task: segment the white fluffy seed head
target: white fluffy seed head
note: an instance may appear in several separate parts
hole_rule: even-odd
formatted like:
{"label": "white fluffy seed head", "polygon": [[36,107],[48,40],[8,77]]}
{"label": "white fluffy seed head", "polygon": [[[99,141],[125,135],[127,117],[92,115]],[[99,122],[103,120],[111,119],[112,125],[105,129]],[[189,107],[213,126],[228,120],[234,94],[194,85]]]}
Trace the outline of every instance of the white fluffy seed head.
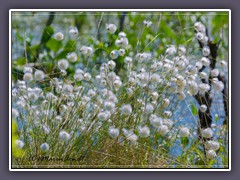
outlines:
{"label": "white fluffy seed head", "polygon": [[211,150],[217,151],[220,147],[220,146],[219,142],[215,141],[207,141],[205,144],[206,149]]}
{"label": "white fluffy seed head", "polygon": [[196,74],[197,72],[197,68],[195,66],[191,65],[188,66],[188,71],[187,72],[192,75]]}
{"label": "white fluffy seed head", "polygon": [[184,92],[178,92],[177,95],[179,100],[184,100],[186,96]]}
{"label": "white fluffy seed head", "polygon": [[16,103],[19,109],[20,108],[24,108],[26,104],[25,101],[19,100],[20,101],[16,101],[18,102]]}
{"label": "white fluffy seed head", "polygon": [[126,55],[125,54],[125,49],[120,49],[119,51],[119,55],[122,56]]}
{"label": "white fluffy seed head", "polygon": [[60,114],[64,114],[67,110],[68,109],[66,105],[62,104],[59,109]]}
{"label": "white fluffy seed head", "polygon": [[215,69],[211,70],[211,76],[213,77],[217,77],[219,74],[219,70],[218,69]]}
{"label": "white fluffy seed head", "polygon": [[32,73],[27,73],[29,72],[25,73],[23,77],[24,81],[27,81],[25,82],[29,83],[33,80],[33,76]]}
{"label": "white fluffy seed head", "polygon": [[59,137],[60,139],[64,141],[66,141],[70,140],[71,137],[70,134],[63,130],[61,132],[60,130]]}
{"label": "white fluffy seed head", "polygon": [[150,76],[150,80],[151,82],[156,84],[160,82],[161,80],[160,75],[156,73],[155,73]]}
{"label": "white fluffy seed head", "polygon": [[223,68],[227,67],[227,62],[223,60],[224,61],[220,61],[220,66]]}
{"label": "white fluffy seed head", "polygon": [[70,84],[64,84],[63,87],[63,92],[67,94],[71,94],[73,91],[73,86]]}
{"label": "white fluffy seed head", "polygon": [[132,58],[130,57],[125,57],[124,62],[127,64],[131,64],[132,62]]}
{"label": "white fluffy seed head", "polygon": [[26,66],[24,68],[24,73],[32,73],[33,71],[34,70],[30,67]]}
{"label": "white fluffy seed head", "polygon": [[90,81],[91,79],[91,74],[89,73],[85,73],[83,77],[84,80],[86,81]]}
{"label": "white fluffy seed head", "polygon": [[118,27],[114,24],[106,24],[106,28],[107,30],[110,34],[114,34],[116,32],[117,28]]}
{"label": "white fluffy seed head", "polygon": [[158,99],[159,95],[157,92],[153,92],[151,95],[152,100],[156,101]]}
{"label": "white fluffy seed head", "polygon": [[101,121],[105,121],[109,119],[110,117],[110,113],[107,111],[102,111],[104,112],[100,112],[97,117],[99,117],[97,118]]}
{"label": "white fluffy seed head", "polygon": [[167,129],[171,129],[173,125],[173,121],[170,119],[164,119],[163,121],[163,125],[165,125],[169,128]]}
{"label": "white fluffy seed head", "polygon": [[126,33],[122,32],[121,32],[117,35],[121,38],[125,38],[126,37]]}
{"label": "white fluffy seed head", "polygon": [[45,76],[44,72],[40,70],[36,70],[34,74],[35,79],[38,81],[42,81],[45,77]]}
{"label": "white fluffy seed head", "polygon": [[83,74],[79,73],[75,73],[74,78],[76,81],[82,81],[83,79]]}
{"label": "white fluffy seed head", "polygon": [[194,81],[189,81],[188,84],[188,89],[191,95],[196,95],[198,92],[198,86],[196,82]]}
{"label": "white fluffy seed head", "polygon": [[59,60],[58,63],[58,68],[61,70],[66,70],[68,68],[69,64],[69,62],[65,59],[61,59],[63,60]]}
{"label": "white fluffy seed head", "polygon": [[204,45],[207,45],[208,44],[208,40],[209,40],[208,36],[205,35],[203,41],[202,41]]}
{"label": "white fluffy seed head", "polygon": [[127,116],[131,115],[132,111],[132,106],[129,104],[124,104],[126,105],[122,105],[120,109],[122,114]]}
{"label": "white fluffy seed head", "polygon": [[110,70],[112,70],[116,67],[116,63],[112,60],[111,59],[108,63],[108,66]]}
{"label": "white fluffy seed head", "polygon": [[36,92],[29,92],[28,95],[28,99],[32,102],[36,102],[39,96],[38,95]]}
{"label": "white fluffy seed head", "polygon": [[217,156],[215,151],[213,150],[208,150],[206,153],[207,160],[208,159],[212,159],[216,157]]}
{"label": "white fluffy seed head", "polygon": [[105,101],[104,104],[104,109],[106,109],[108,111],[112,111],[115,107],[115,103],[111,101]]}
{"label": "white fluffy seed head", "polygon": [[148,137],[150,134],[150,129],[146,126],[142,127],[139,127],[139,136],[142,137]]}
{"label": "white fluffy seed head", "polygon": [[186,48],[182,45],[180,45],[178,49],[178,52],[179,56],[182,56],[186,54]]}
{"label": "white fluffy seed head", "polygon": [[121,87],[122,83],[120,79],[119,81],[118,79],[114,81],[113,84],[114,89],[117,90]]}
{"label": "white fluffy seed head", "polygon": [[87,54],[88,50],[88,47],[87,46],[83,46],[80,48],[80,52],[83,54]]}
{"label": "white fluffy seed head", "polygon": [[201,79],[207,79],[208,78],[208,74],[205,72],[200,72],[199,76],[200,76]]}
{"label": "white fluffy seed head", "polygon": [[93,97],[96,95],[96,91],[92,89],[90,89],[87,94],[88,96],[92,98]]}
{"label": "white fluffy seed head", "polygon": [[209,85],[205,83],[201,83],[199,86],[199,92],[202,94],[204,94],[210,90],[210,86]]}
{"label": "white fluffy seed head", "polygon": [[119,135],[119,129],[118,128],[110,127],[109,129],[109,133],[110,137],[114,138],[115,140]]}
{"label": "white fluffy seed head", "polygon": [[126,90],[128,95],[131,96],[132,96],[134,92],[132,88],[127,88]]}
{"label": "white fluffy seed head", "polygon": [[209,56],[210,54],[210,48],[208,46],[204,46],[202,50],[203,56]]}
{"label": "white fluffy seed head", "polygon": [[71,52],[73,53],[69,53],[67,56],[67,58],[70,62],[74,62],[73,63],[77,61],[77,54],[75,52]]}
{"label": "white fluffy seed head", "polygon": [[150,21],[144,20],[143,23],[146,27],[150,27],[152,25],[152,21]]}
{"label": "white fluffy seed head", "polygon": [[151,125],[155,127],[155,128],[159,128],[162,124],[162,118],[159,117],[153,114],[153,115],[150,116],[150,121]]}
{"label": "white fluffy seed head", "polygon": [[196,22],[194,25],[194,29],[198,32],[205,33],[206,30],[204,25],[200,22]]}
{"label": "white fluffy seed head", "polygon": [[60,41],[64,39],[64,37],[63,33],[59,32],[55,34],[54,37],[57,41]]}
{"label": "white fluffy seed head", "polygon": [[224,87],[224,85],[222,81],[215,81],[217,82],[213,82],[213,86],[212,86],[214,90],[219,92],[223,91]]}
{"label": "white fluffy seed head", "polygon": [[203,129],[202,132],[202,137],[205,138],[209,138],[213,137],[213,132],[211,128],[205,128],[207,129]]}
{"label": "white fluffy seed head", "polygon": [[179,133],[180,137],[188,137],[190,134],[190,132],[188,128],[186,127],[184,127],[180,129]]}
{"label": "white fluffy seed head", "polygon": [[208,107],[204,104],[203,103],[200,107],[200,111],[204,113],[205,111],[206,113],[207,108]]}
{"label": "white fluffy seed head", "polygon": [[77,35],[78,34],[78,30],[77,27],[70,27],[69,30],[69,34],[72,35]]}
{"label": "white fluffy seed head", "polygon": [[166,135],[169,131],[168,126],[164,125],[161,125],[158,129],[159,133],[162,135]]}
{"label": "white fluffy seed head", "polygon": [[204,41],[204,37],[205,37],[203,33],[199,32],[195,35],[198,40],[202,42]]}
{"label": "white fluffy seed head", "polygon": [[182,75],[177,75],[176,78],[176,84],[178,85],[182,85],[185,79]]}
{"label": "white fluffy seed head", "polygon": [[19,115],[19,113],[16,109],[12,108],[12,116],[15,120]]}
{"label": "white fluffy seed head", "polygon": [[[42,125],[42,128],[45,134],[49,134],[50,133],[50,129],[49,126],[45,125]],[[49,112],[48,111],[48,113],[49,113]]]}
{"label": "white fluffy seed head", "polygon": [[127,38],[125,37],[121,37],[121,38],[116,40],[115,43],[116,46],[119,47],[123,48],[127,48],[127,47],[129,43]]}
{"label": "white fluffy seed head", "polygon": [[127,139],[130,143],[132,145],[136,145],[137,144],[138,136],[135,134],[131,134],[133,133],[129,134],[129,137],[128,135]]}
{"label": "white fluffy seed head", "polygon": [[94,51],[92,47],[88,47],[87,50],[87,54],[88,56],[92,55]]}
{"label": "white fluffy seed head", "polygon": [[88,56],[92,55],[94,50],[93,49],[92,47],[83,46],[80,48],[80,52],[85,55],[89,55]]}
{"label": "white fluffy seed head", "polygon": [[175,46],[173,45],[172,45],[166,49],[166,54],[169,55],[174,55],[177,51]]}
{"label": "white fluffy seed head", "polygon": [[148,103],[146,106],[145,111],[146,114],[151,114],[154,110],[154,108],[152,104]]}
{"label": "white fluffy seed head", "polygon": [[15,144],[18,149],[22,149],[24,147],[25,143],[21,140],[17,140],[16,139]]}
{"label": "white fluffy seed head", "polygon": [[116,50],[112,50],[114,51],[111,51],[110,55],[111,59],[117,59],[119,55],[119,52]]}
{"label": "white fluffy seed head", "polygon": [[202,67],[202,62],[201,61],[197,61],[195,67],[196,65],[196,67],[199,71]]}
{"label": "white fluffy seed head", "polygon": [[163,107],[165,107],[169,106],[170,102],[170,100],[166,98],[163,100]]}
{"label": "white fluffy seed head", "polygon": [[40,147],[43,152],[45,152],[49,151],[49,147],[48,143],[43,143],[43,145],[42,143]]}
{"label": "white fluffy seed head", "polygon": [[113,72],[109,72],[108,74],[108,78],[112,83],[116,78],[116,73],[112,71]]}
{"label": "white fluffy seed head", "polygon": [[105,87],[107,85],[107,81],[103,79],[101,80],[100,81],[100,87]]}
{"label": "white fluffy seed head", "polygon": [[201,61],[202,65],[207,66],[207,68],[210,64],[211,63],[209,59],[205,57],[202,57],[200,61]]}

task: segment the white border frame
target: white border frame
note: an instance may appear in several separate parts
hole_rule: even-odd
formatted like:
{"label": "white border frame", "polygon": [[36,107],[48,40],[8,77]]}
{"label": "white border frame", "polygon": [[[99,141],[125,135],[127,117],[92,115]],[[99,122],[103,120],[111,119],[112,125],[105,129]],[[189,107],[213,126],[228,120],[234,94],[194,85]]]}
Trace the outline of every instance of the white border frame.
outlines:
{"label": "white border frame", "polygon": [[173,11],[182,12],[197,12],[195,11],[203,12],[214,11],[212,12],[224,11],[229,13],[229,62],[228,66],[229,82],[229,107],[231,107],[231,52],[231,10],[229,9],[10,9],[9,12],[9,171],[231,171],[231,108],[229,108],[229,169],[63,169],[65,168],[59,169],[12,169],[11,165],[11,156],[12,158],[11,150],[12,146],[11,141],[12,134],[11,121],[11,101],[12,103],[11,95],[12,97],[11,90],[12,79],[11,76],[11,61],[12,63],[11,56],[11,18],[12,12],[17,12],[15,11],[22,12],[26,11],[45,12],[53,11],[58,12],[66,12],[70,11],[75,12],[81,11],[86,12],[90,11],[105,12],[118,12],[125,11],[132,12],[130,11],[137,12],[175,12]]}

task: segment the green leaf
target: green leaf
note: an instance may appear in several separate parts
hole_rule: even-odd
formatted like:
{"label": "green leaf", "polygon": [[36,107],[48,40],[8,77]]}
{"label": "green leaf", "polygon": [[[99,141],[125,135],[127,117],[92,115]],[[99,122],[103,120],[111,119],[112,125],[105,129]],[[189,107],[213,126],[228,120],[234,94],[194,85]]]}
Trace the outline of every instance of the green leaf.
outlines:
{"label": "green leaf", "polygon": [[218,122],[219,120],[219,116],[217,115],[215,115],[215,121]]}
{"label": "green leaf", "polygon": [[182,137],[181,139],[181,143],[184,149],[189,143],[189,141],[188,137]]}
{"label": "green leaf", "polygon": [[76,42],[72,40],[68,40],[68,41],[61,52],[57,54],[56,58],[57,60],[61,59],[66,58],[67,54],[71,52],[75,51],[76,47]]}
{"label": "green leaf", "polygon": [[24,65],[28,62],[27,61],[25,57],[21,57],[19,58],[15,61],[17,66],[18,64],[19,66]]}
{"label": "green leaf", "polygon": [[94,39],[89,37],[88,40],[90,44],[95,44],[95,41],[93,40]]}
{"label": "green leaf", "polygon": [[44,29],[41,40],[41,44],[48,42],[48,41],[54,33],[54,31],[53,27],[49,26],[46,26]]}
{"label": "green leaf", "polygon": [[215,161],[217,160],[213,159],[209,161],[208,164],[209,165],[211,166],[215,164],[217,162]]}
{"label": "green leaf", "polygon": [[59,53],[58,54],[56,57],[56,61],[57,60],[61,59],[66,58],[67,54],[71,51],[67,50],[64,50]]}
{"label": "green leaf", "polygon": [[28,46],[27,49],[32,51],[34,51],[32,50],[37,51],[39,49],[40,45],[38,44],[32,46],[29,48]]}
{"label": "green leaf", "polygon": [[166,37],[171,37],[171,39],[175,39],[176,37],[176,36],[173,30],[168,25],[165,21],[161,21],[160,27],[161,31],[164,35]]}
{"label": "green leaf", "polygon": [[198,114],[198,110],[197,109],[191,101],[191,110],[194,116],[197,116]]}
{"label": "green leaf", "polygon": [[72,40],[68,40],[68,41],[65,46],[64,49],[66,51],[72,52],[75,51],[76,47],[76,42]]}
{"label": "green leaf", "polygon": [[203,159],[197,159],[195,163],[195,165],[200,165],[200,167],[203,165],[205,165],[205,163]]}
{"label": "green leaf", "polygon": [[215,44],[219,42],[221,38],[219,37],[221,36],[216,36],[213,41],[214,42],[211,42]]}
{"label": "green leaf", "polygon": [[212,30],[212,34],[214,35],[216,34],[217,36],[220,32],[220,31],[224,24],[228,24],[229,17],[228,13],[221,12],[221,16],[220,14],[215,16],[214,17],[212,20],[212,27],[213,25]]}
{"label": "green leaf", "polygon": [[54,52],[57,52],[62,46],[62,41],[58,41],[52,38],[50,39],[49,40],[46,45],[46,47],[47,47]]}
{"label": "green leaf", "polygon": [[21,42],[25,41],[24,40],[22,36],[17,32],[16,35],[17,39]]}
{"label": "green leaf", "polygon": [[106,50],[103,48],[97,48],[94,53],[97,57],[101,55],[100,54],[104,51]]}

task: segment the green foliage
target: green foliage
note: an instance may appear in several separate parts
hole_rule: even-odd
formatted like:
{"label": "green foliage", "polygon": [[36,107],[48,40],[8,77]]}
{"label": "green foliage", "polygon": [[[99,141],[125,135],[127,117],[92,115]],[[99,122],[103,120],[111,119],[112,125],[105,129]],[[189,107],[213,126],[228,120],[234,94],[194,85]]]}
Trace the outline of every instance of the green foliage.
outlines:
{"label": "green foliage", "polygon": [[185,148],[189,143],[189,138],[187,137],[182,137],[181,139],[181,143],[184,150]]}
{"label": "green foliage", "polygon": [[46,26],[43,31],[42,37],[41,40],[41,44],[43,44],[49,41],[49,40],[54,33],[54,31],[53,27],[49,26]]}
{"label": "green foliage", "polygon": [[198,115],[198,111],[194,104],[191,102],[191,110],[193,115],[196,116]]}
{"label": "green foliage", "polygon": [[228,14],[227,14],[223,12],[221,12],[221,15],[215,15],[212,20],[213,27],[212,29],[212,33],[215,35],[217,33],[219,34],[224,26],[228,26],[229,22],[228,23],[229,19]]}
{"label": "green foliage", "polygon": [[25,65],[27,63],[27,59],[25,57],[21,57],[19,58],[15,61],[14,62],[15,65],[20,66]]}
{"label": "green foliage", "polygon": [[24,42],[24,39],[17,31],[16,36],[20,42]]}
{"label": "green foliage", "polygon": [[21,149],[18,149],[15,143],[16,140],[18,140],[17,129],[17,124],[15,120],[12,120],[12,156],[16,158],[20,158],[23,157],[24,153],[25,152]]}
{"label": "green foliage", "polygon": [[51,50],[56,53],[58,51],[59,51],[62,46],[62,41],[58,41],[53,38],[51,38],[47,41],[46,46],[46,47],[50,49]]}
{"label": "green foliage", "polygon": [[[62,50],[62,51],[57,54],[56,56],[56,60],[57,60],[61,59],[66,58],[67,54],[71,52],[74,52],[76,48],[76,42],[70,39],[71,40],[68,40],[66,44]],[[59,47],[56,52],[61,48]]]}

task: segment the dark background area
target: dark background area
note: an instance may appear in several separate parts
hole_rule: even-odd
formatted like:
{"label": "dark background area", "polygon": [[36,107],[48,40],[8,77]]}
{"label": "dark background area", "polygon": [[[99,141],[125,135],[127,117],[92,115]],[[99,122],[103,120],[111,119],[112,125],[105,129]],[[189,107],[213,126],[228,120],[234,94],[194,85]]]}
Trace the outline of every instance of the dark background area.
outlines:
{"label": "dark background area", "polygon": [[[1,45],[0,48],[1,60],[0,71],[0,78],[1,85],[0,102],[0,140],[1,144],[0,157],[0,171],[1,179],[22,179],[26,180],[31,179],[48,179],[48,178],[61,180],[62,179],[111,179],[145,179],[149,178],[154,179],[197,179],[216,179],[220,180],[224,179],[238,179],[240,163],[239,151],[240,147],[239,141],[240,133],[238,129],[240,122],[237,117],[238,113],[238,108],[240,85],[238,78],[240,76],[238,68],[240,68],[238,51],[240,39],[239,33],[240,31],[240,25],[239,21],[240,13],[239,9],[240,1],[238,0],[203,0],[197,1],[187,0],[183,1],[175,0],[164,0],[160,1],[152,0],[134,0],[130,1],[124,0],[119,1],[115,0],[90,0],[86,1],[78,0],[69,0],[65,1],[53,0],[49,1],[45,0],[36,1],[26,0],[8,0],[1,3],[0,18],[1,16],[0,41]],[[116,9],[120,8],[131,9],[143,8],[144,9],[194,9],[231,9],[232,17],[232,25],[231,29],[232,41],[232,47],[231,51],[232,55],[231,64],[232,64],[231,75],[232,77],[231,82],[232,86],[231,93],[232,98],[230,106],[231,114],[232,114],[231,121],[232,133],[231,131],[232,141],[231,140],[232,147],[231,156],[232,172],[50,172],[9,172],[9,151],[8,147],[9,133],[8,128],[9,116],[8,118],[9,110],[9,91],[8,87],[9,75],[9,9],[28,9],[26,8],[33,9],[85,9],[89,8],[96,9]]]}

